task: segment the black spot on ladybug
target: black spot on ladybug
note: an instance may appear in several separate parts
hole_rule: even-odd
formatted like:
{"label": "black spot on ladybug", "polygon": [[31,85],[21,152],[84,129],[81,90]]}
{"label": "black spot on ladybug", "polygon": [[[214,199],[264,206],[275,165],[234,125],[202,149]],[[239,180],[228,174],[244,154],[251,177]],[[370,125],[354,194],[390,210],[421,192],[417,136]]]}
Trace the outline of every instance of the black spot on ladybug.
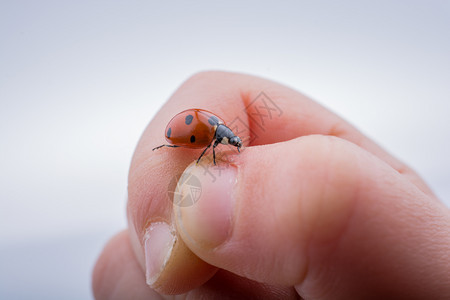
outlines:
{"label": "black spot on ladybug", "polygon": [[169,128],[167,132],[167,137],[170,138],[171,134],[171,128]]}
{"label": "black spot on ladybug", "polygon": [[217,125],[218,125],[219,121],[219,119],[215,116],[211,116],[208,120],[208,121],[212,126]]}
{"label": "black spot on ladybug", "polygon": [[185,121],[186,125],[190,125],[193,119],[193,116],[189,114],[190,115],[186,116]]}
{"label": "black spot on ladybug", "polygon": [[193,143],[195,142],[195,137],[193,134],[190,138],[190,142]]}

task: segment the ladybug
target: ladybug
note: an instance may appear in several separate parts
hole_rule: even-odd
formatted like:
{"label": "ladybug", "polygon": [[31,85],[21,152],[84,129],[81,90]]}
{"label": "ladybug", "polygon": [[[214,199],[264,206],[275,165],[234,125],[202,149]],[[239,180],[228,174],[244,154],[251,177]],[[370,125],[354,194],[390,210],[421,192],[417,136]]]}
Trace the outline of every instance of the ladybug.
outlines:
{"label": "ladybug", "polygon": [[239,153],[242,146],[242,142],[240,138],[233,133],[232,130],[225,125],[224,121],[214,114],[208,111],[201,109],[190,109],[183,111],[173,117],[166,127],[165,132],[165,137],[170,145],[164,144],[152,149],[153,151],[162,147],[174,147],[201,148],[206,147],[201,154],[197,161],[197,164],[213,143],[213,159],[214,165],[216,165],[215,156],[215,148],[220,143],[225,145],[229,144],[237,147]]}

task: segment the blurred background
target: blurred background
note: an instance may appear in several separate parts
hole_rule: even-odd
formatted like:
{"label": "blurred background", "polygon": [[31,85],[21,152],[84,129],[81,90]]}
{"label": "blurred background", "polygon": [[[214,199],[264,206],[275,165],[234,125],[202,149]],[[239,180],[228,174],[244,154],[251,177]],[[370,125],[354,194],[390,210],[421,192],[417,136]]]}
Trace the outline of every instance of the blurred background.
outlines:
{"label": "blurred background", "polygon": [[136,144],[144,128],[173,91],[194,72],[216,69],[256,74],[286,84],[306,94],[342,116],[421,174],[443,201],[450,206],[450,128],[448,124],[450,109],[450,1],[245,1],[185,1],[0,1],[0,299],[92,299],[90,280],[93,265],[105,242],[115,233],[126,226],[125,210],[128,167]]}

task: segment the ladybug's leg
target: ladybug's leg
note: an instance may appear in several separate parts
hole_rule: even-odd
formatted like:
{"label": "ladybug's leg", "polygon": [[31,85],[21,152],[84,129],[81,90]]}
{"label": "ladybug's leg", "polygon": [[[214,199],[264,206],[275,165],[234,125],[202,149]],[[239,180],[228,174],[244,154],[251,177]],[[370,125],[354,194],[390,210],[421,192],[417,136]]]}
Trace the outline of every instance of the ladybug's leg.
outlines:
{"label": "ladybug's leg", "polygon": [[214,165],[216,165],[215,156],[215,147],[218,147],[216,146],[220,143],[216,140],[213,146],[213,159]]}
{"label": "ladybug's leg", "polygon": [[163,144],[165,145],[161,145],[152,149],[152,151],[156,150],[163,147],[172,147],[174,148],[179,147],[181,146],[173,145],[169,145]]}
{"label": "ladybug's leg", "polygon": [[197,161],[197,165],[198,164],[200,160],[205,153],[208,148],[210,148],[211,144],[209,144],[203,151]]}

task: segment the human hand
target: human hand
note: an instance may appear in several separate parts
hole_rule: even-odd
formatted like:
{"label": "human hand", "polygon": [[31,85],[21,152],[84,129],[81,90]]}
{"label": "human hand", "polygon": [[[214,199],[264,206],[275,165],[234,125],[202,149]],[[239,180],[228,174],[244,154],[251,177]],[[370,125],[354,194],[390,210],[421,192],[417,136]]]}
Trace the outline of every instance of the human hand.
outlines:
{"label": "human hand", "polygon": [[[170,298],[166,294],[185,294],[186,298],[202,298],[329,299],[407,298],[412,299],[450,299],[450,210],[438,200],[422,180],[409,168],[386,152],[346,122],[313,101],[295,91],[275,83],[251,76],[219,72],[207,72],[195,75],[180,87],[147,127],[137,147],[130,167],[127,211],[129,227],[109,242],[97,262],[93,277],[93,288],[96,299],[139,299]],[[225,121],[238,120],[247,131],[251,141],[241,153],[218,146],[223,156],[216,167],[205,157],[197,166],[194,162],[202,151],[184,148],[151,150],[164,142],[164,130],[167,123],[176,113],[189,108],[203,108],[221,116]],[[168,187],[175,176],[182,173],[199,179],[201,190],[200,199],[191,205],[180,205],[179,200],[189,192],[187,185],[180,185],[174,199],[169,199]],[[263,91],[275,103],[279,113],[264,118],[254,99]]]}

